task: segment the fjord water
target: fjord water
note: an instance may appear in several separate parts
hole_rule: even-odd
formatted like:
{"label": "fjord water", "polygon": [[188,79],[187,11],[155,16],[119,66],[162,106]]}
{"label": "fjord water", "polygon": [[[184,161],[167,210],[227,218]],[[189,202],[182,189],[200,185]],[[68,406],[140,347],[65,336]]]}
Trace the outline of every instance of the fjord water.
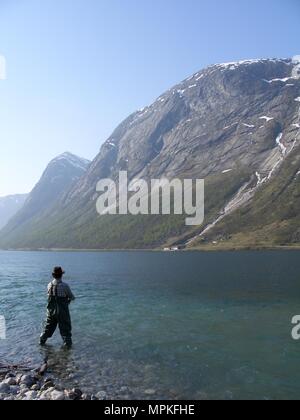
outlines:
{"label": "fjord water", "polygon": [[[0,252],[0,314],[5,316],[7,324],[7,340],[0,340],[0,363],[26,362],[34,366],[39,364],[45,357],[49,357],[50,368],[63,384],[78,385],[88,392],[106,391],[108,398],[227,399],[297,399],[300,394],[300,343],[291,339],[291,318],[300,312],[300,253],[296,251],[205,253],[162,253],[140,252],[85,253],[59,252]],[[45,292],[51,270],[54,265],[62,265],[67,273],[65,278],[78,298],[71,308],[74,327],[74,347],[69,353],[61,349],[59,334],[43,350],[38,347],[38,338],[45,313],[46,296]]]}

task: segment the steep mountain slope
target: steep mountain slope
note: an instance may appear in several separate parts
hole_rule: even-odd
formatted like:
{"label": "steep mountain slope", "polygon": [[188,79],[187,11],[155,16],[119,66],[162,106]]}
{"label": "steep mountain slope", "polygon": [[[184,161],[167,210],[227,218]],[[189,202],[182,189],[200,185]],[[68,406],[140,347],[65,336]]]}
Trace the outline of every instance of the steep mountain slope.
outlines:
{"label": "steep mountain slope", "polygon": [[0,229],[2,229],[8,222],[23,206],[26,200],[27,196],[27,194],[20,194],[18,195],[12,195],[4,197],[0,197]]}
{"label": "steep mountain slope", "polygon": [[[255,237],[262,232],[257,220],[257,205],[264,214],[268,200],[269,206],[282,206],[279,212],[273,212],[273,223],[281,221],[285,226],[285,230],[266,230],[260,243],[273,244],[287,244],[300,242],[295,230],[298,216],[292,217],[290,213],[291,203],[296,210],[299,204],[297,166],[299,153],[300,113],[300,56],[293,59],[254,60],[216,65],[203,70],[166,92],[150,106],[132,115],[121,124],[102,147],[100,152],[85,174],[46,216],[40,218],[31,231],[23,231],[21,235],[7,236],[3,246],[98,248],[130,248],[153,247],[181,243],[191,246],[198,246],[222,238],[222,244],[228,242],[233,231],[236,236],[242,228],[237,231],[232,227],[237,225],[234,218],[240,222],[240,211],[248,208],[247,234]],[[171,178],[206,178],[206,216],[204,226],[187,229],[182,216],[98,216],[96,212],[96,184],[100,178],[117,178],[119,170],[127,170],[130,178],[139,177],[147,179],[165,176]],[[270,203],[268,194],[275,195],[277,199]],[[281,192],[280,201],[276,192],[278,187]],[[224,226],[220,231],[214,230],[219,226]]]}
{"label": "steep mountain slope", "polygon": [[253,248],[283,246],[299,246],[300,242],[300,185],[299,180],[300,156],[299,148],[292,151],[285,159],[274,177],[263,185],[259,184],[254,188],[255,194],[252,191],[251,198],[243,205],[237,207],[235,211],[220,215],[199,234],[185,243],[190,247],[208,247],[216,249],[221,248],[233,249],[238,248]]}
{"label": "steep mountain slope", "polygon": [[59,156],[51,161],[44,172],[40,180],[28,196],[24,205],[1,232],[1,237],[4,241],[8,237],[14,237],[18,238],[24,232],[33,230],[35,225],[50,210],[54,208],[61,199],[64,194],[69,191],[73,184],[75,184],[86,171],[90,162],[67,152]]}

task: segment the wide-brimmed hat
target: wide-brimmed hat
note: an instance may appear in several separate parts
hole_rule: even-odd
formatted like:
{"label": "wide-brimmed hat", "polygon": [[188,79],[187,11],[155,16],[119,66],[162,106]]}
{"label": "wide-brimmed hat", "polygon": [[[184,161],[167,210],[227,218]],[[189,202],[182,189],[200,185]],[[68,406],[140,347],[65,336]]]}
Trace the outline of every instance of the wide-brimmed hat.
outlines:
{"label": "wide-brimmed hat", "polygon": [[63,267],[55,267],[53,270],[53,274],[52,272],[53,277],[63,277],[61,276],[65,274],[65,271],[61,268]]}

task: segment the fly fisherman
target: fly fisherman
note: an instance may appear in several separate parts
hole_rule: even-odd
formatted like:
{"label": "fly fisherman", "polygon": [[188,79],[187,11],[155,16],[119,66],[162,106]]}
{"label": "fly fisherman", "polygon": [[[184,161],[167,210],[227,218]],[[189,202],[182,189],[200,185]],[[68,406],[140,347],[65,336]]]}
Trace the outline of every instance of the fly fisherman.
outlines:
{"label": "fly fisherman", "polygon": [[42,346],[46,344],[47,340],[52,337],[58,325],[66,349],[72,347],[72,330],[71,319],[69,309],[69,304],[76,299],[75,298],[70,288],[62,279],[65,273],[61,267],[55,267],[52,274],[53,276],[53,281],[48,286],[48,296],[47,319],[44,331],[40,338],[40,343]]}

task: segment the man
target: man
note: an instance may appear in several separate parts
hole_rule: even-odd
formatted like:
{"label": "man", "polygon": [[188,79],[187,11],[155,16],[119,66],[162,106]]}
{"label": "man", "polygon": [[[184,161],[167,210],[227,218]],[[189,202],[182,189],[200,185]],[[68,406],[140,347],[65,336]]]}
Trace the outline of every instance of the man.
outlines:
{"label": "man", "polygon": [[53,271],[53,281],[48,286],[48,296],[47,319],[44,331],[40,338],[40,343],[42,346],[46,344],[47,340],[52,337],[58,325],[65,347],[70,349],[72,345],[72,330],[71,319],[69,309],[69,304],[76,299],[75,298],[69,286],[62,281],[63,276],[65,273],[61,267],[55,267]]}

